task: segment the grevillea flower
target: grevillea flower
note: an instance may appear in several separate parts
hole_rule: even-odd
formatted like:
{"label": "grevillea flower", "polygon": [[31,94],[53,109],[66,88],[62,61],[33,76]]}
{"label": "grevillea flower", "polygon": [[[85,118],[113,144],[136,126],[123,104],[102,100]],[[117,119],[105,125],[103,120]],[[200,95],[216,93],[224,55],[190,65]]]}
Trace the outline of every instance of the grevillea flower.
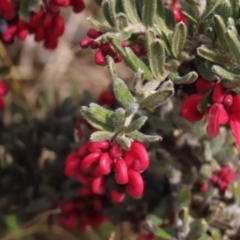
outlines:
{"label": "grevillea flower", "polygon": [[69,177],[76,178],[83,184],[91,187],[94,194],[103,194],[107,191],[114,202],[119,202],[124,200],[125,194],[114,189],[107,190],[106,185],[107,179],[111,176],[111,172],[115,177],[115,183],[124,186],[126,192],[133,197],[138,197],[142,195],[144,189],[144,185],[142,177],[140,173],[147,169],[149,164],[149,157],[145,148],[140,142],[133,142],[129,150],[127,151],[122,150],[117,143],[111,145],[109,141],[93,142],[90,141],[80,147],[78,151],[72,153],[66,158],[65,173]]}
{"label": "grevillea flower", "polygon": [[[208,123],[207,126],[207,133],[209,137],[214,137],[218,136],[221,124],[222,125],[228,124],[231,130],[237,146],[240,150],[240,95],[236,94],[228,93],[221,83],[216,84],[212,82],[209,82],[203,79],[198,79],[196,82],[196,87],[197,93],[189,96],[183,102],[181,109],[182,114],[185,119],[192,122],[200,121],[206,114]],[[212,102],[208,109],[204,112],[200,112],[198,109],[199,104],[210,89],[213,89],[211,98]]]}

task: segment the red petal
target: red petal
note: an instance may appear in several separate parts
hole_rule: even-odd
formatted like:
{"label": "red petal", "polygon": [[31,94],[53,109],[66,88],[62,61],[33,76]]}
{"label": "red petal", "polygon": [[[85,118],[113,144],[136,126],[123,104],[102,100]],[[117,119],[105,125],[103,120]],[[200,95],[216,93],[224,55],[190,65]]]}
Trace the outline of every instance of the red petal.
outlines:
{"label": "red petal", "polygon": [[216,137],[219,133],[219,120],[221,104],[217,103],[214,103],[210,108],[208,114],[208,120],[207,133],[209,137]]}
{"label": "red petal", "polygon": [[229,125],[236,143],[238,149],[240,150],[240,112],[236,112],[238,113],[234,113],[230,115],[229,120]]}
{"label": "red petal", "polygon": [[226,94],[226,92],[222,84],[220,83],[218,84],[216,84],[213,91],[212,100],[215,103],[222,103]]}
{"label": "red petal", "polygon": [[203,95],[201,94],[194,94],[188,97],[184,100],[182,105],[181,112],[184,118],[189,121],[191,122],[195,122],[199,121],[203,118],[203,114],[197,109],[198,104],[199,104],[203,97]]}
{"label": "red petal", "polygon": [[218,121],[219,125],[223,125],[227,123],[229,119],[228,113],[227,112],[222,104],[219,104],[219,116]]}
{"label": "red petal", "polygon": [[232,112],[236,112],[240,111],[240,94],[236,95],[233,97],[233,103],[231,107],[230,108]]}
{"label": "red petal", "polygon": [[203,78],[199,78],[196,82],[196,84],[195,84],[197,92],[201,94],[205,94],[213,87],[215,83],[213,82],[208,81]]}

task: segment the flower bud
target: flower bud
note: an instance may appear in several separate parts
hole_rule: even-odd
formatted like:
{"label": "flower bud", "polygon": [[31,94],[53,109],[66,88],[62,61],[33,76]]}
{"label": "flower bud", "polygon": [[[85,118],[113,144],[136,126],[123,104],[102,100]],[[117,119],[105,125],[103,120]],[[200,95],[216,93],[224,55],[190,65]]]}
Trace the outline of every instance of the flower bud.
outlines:
{"label": "flower bud", "polygon": [[144,189],[144,185],[142,177],[139,173],[133,170],[129,169],[128,172],[128,176],[129,180],[125,188],[126,192],[133,197],[138,197],[142,195]]}
{"label": "flower bud", "polygon": [[114,165],[114,171],[116,175],[115,174],[115,179],[118,184],[126,184],[128,181],[128,169],[126,164],[124,160],[122,159],[118,159]]}

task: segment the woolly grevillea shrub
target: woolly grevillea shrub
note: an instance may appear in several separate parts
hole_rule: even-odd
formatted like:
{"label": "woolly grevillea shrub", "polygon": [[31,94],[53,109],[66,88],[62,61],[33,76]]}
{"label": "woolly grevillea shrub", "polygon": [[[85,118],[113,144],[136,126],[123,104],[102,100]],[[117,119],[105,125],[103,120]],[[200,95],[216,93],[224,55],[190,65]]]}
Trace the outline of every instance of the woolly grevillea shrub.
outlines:
{"label": "woolly grevillea shrub", "polygon": [[[79,41],[79,49],[91,53],[92,71],[107,67],[111,81],[111,88],[104,90],[96,99],[86,94],[79,100],[72,95],[61,104],[48,105],[48,111],[39,119],[38,111],[18,110],[14,109],[16,92],[7,74],[0,83],[0,133],[0,157],[1,161],[0,176],[0,206],[6,219],[5,223],[9,226],[9,215],[15,213],[18,221],[22,223],[38,214],[47,216],[47,227],[60,229],[79,238],[86,236],[91,232],[94,239],[128,239],[148,240],[157,239],[180,240],[240,240],[240,191],[239,168],[240,132],[240,4],[238,0],[183,0],[175,1],[153,0],[149,1],[131,0],[98,0],[99,8],[98,20],[93,17],[86,18],[92,25]],[[80,12],[85,8],[82,0],[60,0],[42,1],[34,4],[37,10],[33,11],[31,0],[18,1],[4,0],[0,4],[0,37],[4,43],[12,43],[15,36],[23,40],[29,34],[34,34],[35,41],[43,41],[46,48],[54,49],[64,31],[64,19],[60,13],[60,8],[71,7],[73,11]],[[131,70],[132,80],[122,79],[127,67]],[[133,236],[126,236],[124,231],[126,223]],[[19,113],[22,117],[16,124],[13,120],[6,124],[5,119],[18,119]],[[9,83],[10,93],[6,96],[8,88],[5,82]],[[45,156],[46,162],[40,161]],[[5,109],[3,100],[7,102]],[[23,223],[21,234],[25,228]]]}

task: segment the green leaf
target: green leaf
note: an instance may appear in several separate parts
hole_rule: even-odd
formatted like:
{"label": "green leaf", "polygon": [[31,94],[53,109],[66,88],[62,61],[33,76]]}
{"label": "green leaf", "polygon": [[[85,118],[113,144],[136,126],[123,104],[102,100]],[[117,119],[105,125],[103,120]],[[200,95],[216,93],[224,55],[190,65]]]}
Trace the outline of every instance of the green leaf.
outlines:
{"label": "green leaf", "polygon": [[116,30],[114,28],[106,26],[102,24],[98,21],[92,18],[93,17],[88,17],[87,19],[91,24],[92,26],[101,31],[105,33],[106,32],[116,32]]}
{"label": "green leaf", "polygon": [[195,16],[193,16],[188,13],[184,11],[180,12],[183,14],[181,15],[184,15],[187,19],[191,21],[197,25],[198,25],[198,21],[193,17]]}
{"label": "green leaf", "polygon": [[182,50],[183,50],[187,35],[187,29],[186,25],[182,22],[176,24],[173,32],[172,41],[171,47],[173,55],[176,58],[178,58]]}
{"label": "green leaf", "polygon": [[227,47],[224,35],[225,29],[226,31],[226,26],[224,22],[224,21],[221,16],[217,15],[214,15],[213,19],[215,31],[217,35],[220,42],[223,46],[225,48]]}
{"label": "green leaf", "polygon": [[152,94],[146,98],[141,101],[140,102],[139,104],[141,108],[153,109],[165,103],[174,93],[173,84],[169,81],[163,83],[158,91]]}
{"label": "green leaf", "polygon": [[81,109],[81,113],[84,119],[85,119],[94,127],[100,130],[102,130],[112,132],[114,130],[113,126],[109,124],[106,122],[102,122],[98,119],[93,114],[90,110],[90,109],[86,107],[82,107]]}
{"label": "green leaf", "polygon": [[223,3],[223,0],[210,0],[206,1],[206,7],[204,12],[202,16],[201,15],[201,20],[204,21],[214,12],[219,5]]}
{"label": "green leaf", "polygon": [[227,65],[231,64],[231,58],[230,60],[229,56],[223,54],[216,50],[210,49],[206,47],[204,45],[197,48],[197,53],[199,56],[204,58],[212,62],[217,63],[223,65]]}
{"label": "green leaf", "polygon": [[119,103],[124,107],[128,107],[133,104],[135,100],[128,88],[127,86],[122,79],[118,78],[114,68],[114,62],[112,58],[110,57],[109,56],[107,60],[108,62],[108,66],[110,74],[113,80],[113,88],[114,94]]}
{"label": "green leaf", "polygon": [[200,176],[200,180],[209,180],[212,174],[212,169],[210,165],[208,164],[203,164],[200,169],[200,173],[199,171]]}
{"label": "green leaf", "polygon": [[125,29],[127,27],[128,27],[129,24],[127,16],[123,13],[119,13],[118,15],[117,13],[116,23],[117,29],[121,31]]}
{"label": "green leaf", "polygon": [[230,72],[219,66],[215,65],[213,66],[212,67],[212,71],[217,75],[223,79],[225,79],[238,83],[236,82],[240,81],[240,75],[235,74]]}
{"label": "green leaf", "polygon": [[121,41],[126,40],[130,38],[132,33],[129,31],[128,32],[114,33],[107,33],[103,36],[106,37],[111,41],[113,39],[117,39],[115,40]]}
{"label": "green leaf", "polygon": [[240,43],[238,39],[238,37],[236,33],[237,32],[236,28],[233,27],[229,27],[226,31],[224,35],[226,42],[227,45],[232,54],[235,58],[238,63],[240,63]]}
{"label": "green leaf", "polygon": [[131,115],[135,115],[138,110],[139,106],[139,104],[135,103],[133,104],[126,109],[125,110],[125,117],[127,117]]}
{"label": "green leaf", "polygon": [[142,133],[138,131],[134,131],[134,132],[129,133],[126,135],[133,139],[140,142],[154,142],[162,140],[162,137],[157,135],[153,136],[155,135],[150,136],[152,135],[147,135]]}
{"label": "green leaf", "polygon": [[154,21],[156,16],[157,4],[157,0],[153,0],[149,1],[145,0],[144,2],[143,0],[142,18],[142,20],[144,24],[147,28],[149,28],[153,27]]}
{"label": "green leaf", "polygon": [[90,140],[95,142],[109,140],[114,136],[114,133],[105,131],[98,131],[93,133],[92,132],[90,139]]}
{"label": "green leaf", "polygon": [[195,240],[201,237],[205,234],[207,227],[207,223],[202,219],[197,220],[193,221],[190,225],[190,231],[187,237],[187,240]]}
{"label": "green leaf", "polygon": [[133,81],[133,86],[134,92],[135,92],[140,95],[144,93],[143,84],[144,77],[144,73],[141,69],[137,69],[139,70],[135,73]]}
{"label": "green leaf", "polygon": [[149,51],[149,57],[150,67],[155,78],[161,80],[159,79],[163,80],[162,78],[164,73],[165,67],[165,53],[162,41],[159,39],[155,39],[150,46]]}
{"label": "green leaf", "polygon": [[139,118],[132,122],[126,127],[125,132],[126,133],[130,133],[134,131],[139,130],[145,123],[147,119],[147,117],[143,116]]}
{"label": "green leaf", "polygon": [[188,84],[194,82],[195,82],[198,77],[198,74],[195,72],[190,72],[185,75],[181,77],[177,72],[171,72],[168,76],[171,81],[175,84]]}
{"label": "green leaf", "polygon": [[122,0],[122,4],[123,4],[124,11],[128,17],[131,23],[136,24],[139,22],[139,21],[137,13],[137,8],[135,0]]}
{"label": "green leaf", "polygon": [[129,150],[131,146],[131,142],[132,142],[130,138],[123,136],[117,136],[116,140],[119,145],[120,145],[121,149],[125,150]]}
{"label": "green leaf", "polygon": [[117,108],[119,109],[115,110],[113,118],[113,124],[116,129],[120,129],[124,126],[126,118],[124,109],[122,108]]}
{"label": "green leaf", "polygon": [[91,112],[95,117],[96,118],[101,122],[106,123],[111,125],[113,122],[112,117],[113,119],[113,113],[114,115],[113,111],[107,109],[102,107],[97,104],[93,103],[91,103],[90,106],[90,110]]}
{"label": "green leaf", "polygon": [[102,10],[105,18],[111,26],[115,26],[116,24],[116,20],[115,5],[115,1],[107,0],[103,0],[101,7]]}
{"label": "green leaf", "polygon": [[124,13],[124,9],[122,0],[115,0],[115,11],[117,14],[120,13]]}
{"label": "green leaf", "polygon": [[208,68],[205,63],[206,63],[206,60],[198,56],[195,57],[195,58],[197,69],[200,74],[204,79],[212,81],[215,80],[215,76],[211,70],[211,69]]}
{"label": "green leaf", "polygon": [[135,71],[137,71],[139,68],[143,70],[144,72],[145,78],[148,80],[152,80],[153,78],[153,76],[148,66],[136,56],[130,48],[126,47],[125,49],[126,55],[126,60],[130,67]]}
{"label": "green leaf", "polygon": [[20,4],[19,10],[18,14],[19,12],[19,15],[20,19],[21,19],[28,22],[30,19],[30,15],[29,6],[31,2],[31,0],[22,0]]}
{"label": "green leaf", "polygon": [[203,98],[198,105],[197,108],[200,112],[205,112],[212,104],[212,95],[213,89],[210,90],[205,94]]}

